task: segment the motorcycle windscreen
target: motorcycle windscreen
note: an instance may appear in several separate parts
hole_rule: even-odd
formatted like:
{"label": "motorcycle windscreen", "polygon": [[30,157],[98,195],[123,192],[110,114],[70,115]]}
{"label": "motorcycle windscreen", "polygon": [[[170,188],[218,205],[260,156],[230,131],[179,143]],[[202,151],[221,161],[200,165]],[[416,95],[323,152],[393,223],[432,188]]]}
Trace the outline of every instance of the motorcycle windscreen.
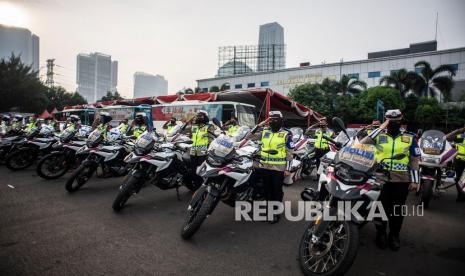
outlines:
{"label": "motorcycle windscreen", "polygon": [[375,166],[376,162],[375,154],[376,152],[376,146],[372,145],[358,143],[354,143],[341,149],[338,153],[335,160],[337,164],[343,163],[349,166],[354,170],[361,172],[367,172]]}
{"label": "motorcycle windscreen", "polygon": [[231,154],[234,150],[234,142],[232,138],[222,134],[222,135],[219,136],[213,141],[211,143],[208,150],[209,154],[213,154],[213,155],[221,158],[225,158]]}
{"label": "motorcycle windscreen", "polygon": [[421,138],[420,143],[420,147],[422,151],[426,154],[435,155],[439,155],[444,151],[446,143],[446,136],[443,132],[436,130],[429,130],[425,132],[424,132]]}

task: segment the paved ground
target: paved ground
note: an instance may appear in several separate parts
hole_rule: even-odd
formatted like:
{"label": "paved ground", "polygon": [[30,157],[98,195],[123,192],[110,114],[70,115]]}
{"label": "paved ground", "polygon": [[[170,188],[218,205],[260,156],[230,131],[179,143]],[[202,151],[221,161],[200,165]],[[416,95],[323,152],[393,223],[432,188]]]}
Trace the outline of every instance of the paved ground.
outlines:
{"label": "paved ground", "polygon": [[[235,222],[233,209],[221,203],[191,241],[183,241],[179,234],[190,193],[185,190],[181,192],[182,201],[177,201],[175,191],[162,191],[150,186],[130,201],[130,205],[120,214],[113,213],[111,206],[121,179],[93,179],[80,191],[71,195],[64,190],[64,178],[56,181],[45,181],[38,177],[33,169],[21,172],[11,172],[0,166],[0,275],[211,275],[301,275],[297,260],[298,243],[305,228],[305,222],[282,221],[275,225],[259,222]],[[452,191],[433,201],[430,210],[425,211],[425,217],[408,217],[404,225],[403,246],[399,252],[383,251],[376,249],[373,242],[375,232],[373,225],[367,225],[362,229],[359,253],[348,275],[464,275],[465,265],[465,204],[456,203]],[[286,199],[297,200],[305,184],[299,183],[286,190]]]}

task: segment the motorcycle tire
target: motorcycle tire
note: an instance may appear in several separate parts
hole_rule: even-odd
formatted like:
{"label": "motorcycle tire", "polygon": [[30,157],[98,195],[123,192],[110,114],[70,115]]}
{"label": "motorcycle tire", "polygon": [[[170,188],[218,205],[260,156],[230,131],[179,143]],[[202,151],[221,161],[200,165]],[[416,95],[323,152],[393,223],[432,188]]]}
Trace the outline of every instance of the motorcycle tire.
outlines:
{"label": "motorcycle tire", "polygon": [[[49,180],[58,178],[64,175],[71,168],[65,157],[64,153],[60,152],[55,152],[47,155],[40,159],[37,166],[36,171],[38,175],[42,178]],[[54,172],[50,173],[50,167],[51,165],[55,167]]]}
{"label": "motorcycle tire", "polygon": [[[90,166],[90,165],[83,163],[85,164],[81,164],[75,171],[74,170],[70,177],[67,181],[65,187],[67,191],[71,193],[76,191],[82,187],[88,180],[92,175],[94,171]],[[75,183],[76,181],[76,185],[74,185]]]}
{"label": "motorcycle tire", "polygon": [[134,194],[137,189],[137,185],[140,180],[132,176],[127,176],[124,180],[113,203],[112,207],[115,212],[118,212],[124,208],[126,203],[130,197]]}
{"label": "motorcycle tire", "polygon": [[13,171],[15,171],[22,170],[27,168],[33,164],[35,160],[37,155],[33,149],[29,148],[22,148],[10,154],[6,159],[5,164],[7,168]]}
{"label": "motorcycle tire", "polygon": [[[337,232],[334,232],[329,240],[333,242],[341,240],[344,247],[342,249],[335,246],[333,246],[339,249],[338,253],[340,258],[336,259],[336,264],[331,268],[326,271],[321,270],[327,266],[321,267],[324,262],[324,258],[328,257],[327,254],[317,255],[313,255],[309,260],[310,252],[312,249],[311,242],[313,231],[315,226],[314,222],[310,223],[306,229],[299,245],[299,261],[302,272],[308,276],[342,276],[349,270],[354,261],[357,254],[359,243],[359,230],[357,225],[349,221],[335,221],[333,225],[336,223],[343,224],[346,238],[344,239],[341,238],[337,240],[334,237]],[[313,264],[310,262],[315,256],[318,261]],[[323,239],[328,236],[323,235],[321,239]],[[332,253],[329,257],[333,258]],[[321,271],[317,271],[319,267]]]}
{"label": "motorcycle tire", "polygon": [[434,182],[431,180],[423,180],[420,185],[419,198],[419,202],[417,203],[421,204],[423,203],[424,208],[428,210],[429,206],[431,199],[433,195],[433,190]]}
{"label": "motorcycle tire", "polygon": [[209,214],[211,213],[212,206],[215,204],[216,199],[207,191],[206,186],[201,186],[195,193],[192,198],[189,204],[189,208],[192,208],[188,212],[186,219],[181,230],[181,237],[186,240],[191,238],[195,234]]}

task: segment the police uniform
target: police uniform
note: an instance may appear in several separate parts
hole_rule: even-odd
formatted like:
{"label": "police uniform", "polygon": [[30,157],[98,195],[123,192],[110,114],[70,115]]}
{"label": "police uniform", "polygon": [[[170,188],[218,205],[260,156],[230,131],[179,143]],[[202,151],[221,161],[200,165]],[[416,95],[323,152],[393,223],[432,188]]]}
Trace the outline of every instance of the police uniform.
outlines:
{"label": "police uniform", "polygon": [[326,136],[330,138],[333,136],[333,132],[331,130],[327,129],[325,130],[321,129],[316,129],[314,135],[315,139],[314,146],[315,150],[316,166],[317,170],[320,164],[320,160],[328,151],[329,153],[329,145],[328,140],[324,139],[323,136]]}
{"label": "police uniform", "polygon": [[[405,204],[408,195],[410,183],[419,183],[419,164],[420,150],[414,135],[410,133],[398,131],[396,135],[389,134],[389,131],[384,131],[377,129],[361,141],[363,143],[374,144],[377,150],[376,157],[377,161],[381,163],[384,168],[388,173],[388,181],[384,184],[379,198],[388,217],[388,222],[379,220],[374,221],[379,235],[385,235],[389,221],[389,235],[390,241],[395,239],[397,244],[393,250],[398,250],[400,244],[398,243],[399,235],[403,221],[403,217],[401,211],[401,206]],[[391,159],[387,159],[399,154],[405,154],[405,157],[399,160]],[[400,110],[396,116],[401,116]]]}
{"label": "police uniform", "polygon": [[234,136],[236,133],[238,129],[238,126],[236,125],[229,125],[227,131],[227,135],[232,136]]}

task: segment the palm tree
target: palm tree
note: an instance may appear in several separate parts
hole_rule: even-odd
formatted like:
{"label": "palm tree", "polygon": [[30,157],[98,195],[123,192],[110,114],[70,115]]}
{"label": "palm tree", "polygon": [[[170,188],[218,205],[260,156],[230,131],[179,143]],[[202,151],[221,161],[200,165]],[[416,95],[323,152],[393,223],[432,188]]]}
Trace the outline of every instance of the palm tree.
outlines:
{"label": "palm tree", "polygon": [[219,92],[220,90],[218,86],[212,86],[211,88],[210,86],[209,92]]}
{"label": "palm tree", "polygon": [[388,76],[384,76],[379,80],[380,85],[383,85],[393,87],[399,91],[400,91],[402,97],[405,98],[406,94],[410,90],[412,86],[412,82],[414,81],[416,77],[416,73],[411,71],[409,72],[405,69],[401,69],[396,71],[391,71],[390,75]]}
{"label": "palm tree", "polygon": [[448,65],[441,65],[433,69],[429,63],[425,61],[420,61],[415,64],[415,68],[422,69],[417,73],[413,83],[413,88],[416,93],[420,96],[428,96],[433,97],[438,96],[441,101],[442,96],[448,98],[451,90],[454,84],[452,77],[456,74],[454,66]]}
{"label": "palm tree", "polygon": [[219,91],[223,91],[231,89],[230,88],[230,84],[228,83],[224,83],[220,86]]}
{"label": "palm tree", "polygon": [[344,75],[342,75],[341,79],[338,81],[334,83],[336,91],[340,94],[344,95],[348,94],[350,95],[357,94],[367,89],[367,84],[363,81],[358,80],[358,78],[354,76]]}

